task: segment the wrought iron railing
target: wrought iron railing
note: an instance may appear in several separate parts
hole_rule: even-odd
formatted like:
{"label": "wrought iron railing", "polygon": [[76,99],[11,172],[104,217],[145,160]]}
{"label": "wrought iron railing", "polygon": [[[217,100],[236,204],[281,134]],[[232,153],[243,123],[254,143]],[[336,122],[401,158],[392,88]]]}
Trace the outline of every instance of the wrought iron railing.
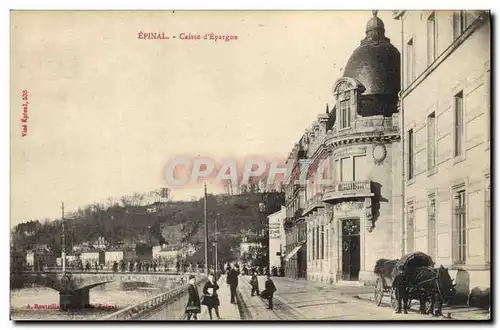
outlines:
{"label": "wrought iron railing", "polygon": [[[105,320],[131,320],[138,319],[147,314],[153,310],[161,306],[167,308],[170,302],[176,301],[186,294],[189,284],[186,284],[165,293],[160,294],[138,304],[120,310],[106,317]],[[196,284],[197,286],[205,282],[208,279],[204,276],[197,280]]]}

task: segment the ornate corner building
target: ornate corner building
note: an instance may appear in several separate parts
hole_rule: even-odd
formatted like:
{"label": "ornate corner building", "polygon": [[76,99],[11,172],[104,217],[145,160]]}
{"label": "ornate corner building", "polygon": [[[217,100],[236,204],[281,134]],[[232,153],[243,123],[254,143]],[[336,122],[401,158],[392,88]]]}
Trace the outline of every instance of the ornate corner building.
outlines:
{"label": "ornate corner building", "polygon": [[[448,204],[443,204],[447,214],[443,219],[452,218],[450,181],[456,182],[447,171],[448,165],[442,165],[444,154],[452,154],[452,146],[445,143],[446,131],[430,129],[434,136],[408,135],[409,129],[414,134],[428,126],[426,109],[431,109],[433,105],[443,103],[441,111],[435,113],[438,127],[450,129],[452,114],[441,119],[439,115],[449,110],[451,98],[442,94],[439,83],[448,79],[425,76],[425,71],[417,78],[415,63],[408,64],[407,60],[423,63],[412,49],[409,56],[406,47],[402,46],[404,58],[385,35],[384,24],[375,11],[366,26],[366,35],[347,62],[343,76],[335,82],[333,89],[334,106],[318,116],[312,125],[299,139],[288,158],[289,175],[285,192],[287,215],[284,223],[286,235],[284,259],[286,276],[335,283],[341,281],[370,282],[374,280],[373,267],[379,258],[397,259],[407,252],[420,251],[428,253],[441,264],[452,265],[451,256],[441,258],[436,252],[436,241],[446,238],[440,235],[446,232],[449,236],[441,249],[455,252],[454,242],[465,242],[465,237],[457,241],[453,224],[433,228],[426,226],[428,215],[420,209],[428,204],[424,197],[433,194],[443,200],[447,197]],[[421,11],[395,13],[394,18],[410,17],[401,32],[404,40],[409,28],[413,37],[408,44],[417,48],[416,38],[422,44],[421,57],[432,44],[436,62],[440,56],[438,49],[448,52],[454,40],[441,40],[439,45],[426,41],[426,21]],[[480,63],[481,68],[464,65],[452,74],[468,81],[472,79],[469,92],[489,75],[489,62]],[[429,172],[422,167],[428,153],[419,150],[427,146],[436,153],[435,168]],[[439,12],[440,28],[453,30],[455,13]],[[461,33],[462,43],[481,48],[485,59],[489,57],[489,48],[486,44],[476,45],[466,39],[467,28],[463,20]],[[489,179],[489,151],[466,158],[482,157],[480,164],[487,164],[482,175]],[[466,161],[454,172],[461,183],[468,180],[464,170],[473,168]],[[408,74],[415,76],[414,86],[421,80],[421,95],[418,87],[406,85]],[[474,109],[476,114],[490,112],[483,95],[478,97],[485,110]],[[420,219],[418,223],[406,208],[409,202]],[[429,83],[436,92],[428,92],[425,80],[439,79]],[[485,27],[487,34],[475,38],[489,38],[489,27]],[[479,187],[484,181],[475,178],[473,182]],[[484,138],[476,136],[479,130],[473,136],[475,143]],[[482,25],[478,15],[472,24]],[[469,145],[464,142],[461,150],[468,150]],[[486,219],[478,228],[488,227]],[[426,174],[434,172],[437,176],[431,178]],[[439,76],[449,75],[442,69]],[[473,69],[474,77],[466,78]],[[459,205],[463,199],[457,198]],[[324,177],[329,179],[325,185]]]}
{"label": "ornate corner building", "polygon": [[[287,192],[287,201],[290,208],[289,232],[296,232],[302,239],[297,240],[291,235],[293,249],[287,249],[289,260],[296,260],[293,272],[313,280],[336,282],[344,280],[370,280],[373,266],[378,258],[399,256],[400,248],[393,238],[398,226],[394,221],[400,213],[401,194],[399,181],[401,174],[399,158],[400,140],[398,109],[398,94],[400,90],[400,54],[386,36],[383,22],[375,13],[366,25],[366,35],[348,61],[343,75],[333,86],[334,107],[321,114],[301,138],[289,157],[289,161],[298,162],[302,159],[307,159],[307,178],[304,182],[289,185]],[[318,172],[331,180],[328,184],[319,183]]]}

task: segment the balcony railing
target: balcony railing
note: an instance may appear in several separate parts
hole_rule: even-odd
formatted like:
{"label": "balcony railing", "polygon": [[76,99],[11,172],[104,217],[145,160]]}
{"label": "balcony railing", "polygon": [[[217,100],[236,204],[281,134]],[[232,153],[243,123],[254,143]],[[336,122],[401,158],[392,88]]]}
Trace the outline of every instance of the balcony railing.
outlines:
{"label": "balcony railing", "polygon": [[343,182],[335,183],[331,185],[325,186],[322,201],[325,202],[332,200],[344,198],[361,197],[366,197],[373,196],[373,193],[371,191],[371,180],[365,180],[363,181],[355,181]]}
{"label": "balcony railing", "polygon": [[319,192],[312,197],[313,198],[308,199],[305,206],[304,211],[302,215],[304,216],[317,209],[320,208],[324,207],[323,200],[323,193]]}

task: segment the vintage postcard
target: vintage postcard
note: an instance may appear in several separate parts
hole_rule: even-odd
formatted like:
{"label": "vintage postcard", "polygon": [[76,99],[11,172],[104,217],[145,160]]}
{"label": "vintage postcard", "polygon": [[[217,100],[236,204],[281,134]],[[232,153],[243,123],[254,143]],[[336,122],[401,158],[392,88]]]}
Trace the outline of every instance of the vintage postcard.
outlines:
{"label": "vintage postcard", "polygon": [[319,320],[491,320],[490,268],[491,264],[491,14],[487,10],[274,11],[10,11],[10,139],[11,147],[10,318],[18,320],[248,320],[314,321]]}

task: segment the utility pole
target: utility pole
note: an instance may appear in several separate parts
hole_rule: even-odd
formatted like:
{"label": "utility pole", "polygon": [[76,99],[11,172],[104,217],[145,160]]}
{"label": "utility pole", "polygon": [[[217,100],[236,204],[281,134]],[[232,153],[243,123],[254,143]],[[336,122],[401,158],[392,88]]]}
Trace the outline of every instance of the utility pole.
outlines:
{"label": "utility pole", "polygon": [[64,214],[64,202],[62,202],[62,207],[61,205],[62,213],[62,252],[61,256],[62,260],[63,274],[65,274],[66,270],[66,260],[65,241],[65,233]]}
{"label": "utility pole", "polygon": [[205,182],[204,189],[204,214],[205,234],[205,272],[208,276],[209,273],[208,260],[208,230],[207,211],[207,187]]}
{"label": "utility pole", "polygon": [[215,219],[215,267],[214,265],[215,273],[215,279],[217,280],[218,259],[218,234],[217,223],[219,215],[218,213]]}

